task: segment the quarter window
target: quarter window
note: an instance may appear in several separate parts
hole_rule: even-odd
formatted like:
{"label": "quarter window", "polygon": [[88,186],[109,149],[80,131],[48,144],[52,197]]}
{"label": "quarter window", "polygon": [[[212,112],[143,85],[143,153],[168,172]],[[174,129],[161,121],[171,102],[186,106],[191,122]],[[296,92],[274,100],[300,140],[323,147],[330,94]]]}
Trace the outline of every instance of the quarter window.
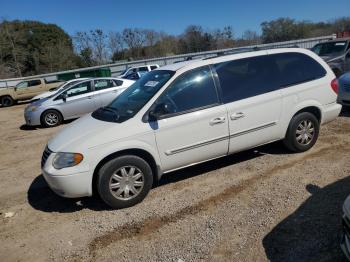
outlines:
{"label": "quarter window", "polygon": [[118,86],[122,86],[123,85],[123,81],[121,80],[114,80],[114,81],[115,84],[113,85]]}
{"label": "quarter window", "polygon": [[205,67],[198,68],[187,72],[178,77],[164,92],[161,96],[157,102],[157,104],[163,103],[167,105],[168,111],[167,115],[172,116],[170,115],[181,113],[197,110],[201,108],[209,107],[215,105],[219,103],[217,92],[213,79],[211,71],[209,67],[205,65]]}
{"label": "quarter window", "polygon": [[286,87],[288,86],[302,83],[321,78],[326,75],[325,69],[316,61],[312,58],[304,54],[298,53],[281,53],[271,55],[273,59],[276,63],[278,67],[279,71],[279,77],[280,87]]}

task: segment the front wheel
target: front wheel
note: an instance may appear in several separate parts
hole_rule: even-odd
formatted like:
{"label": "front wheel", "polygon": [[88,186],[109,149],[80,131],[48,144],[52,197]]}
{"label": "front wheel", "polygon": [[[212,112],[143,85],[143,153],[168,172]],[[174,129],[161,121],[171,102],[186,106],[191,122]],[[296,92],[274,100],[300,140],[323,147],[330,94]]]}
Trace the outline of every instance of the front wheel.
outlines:
{"label": "front wheel", "polygon": [[286,147],[290,150],[294,152],[304,152],[308,150],[313,147],[316,142],[318,138],[319,132],[319,122],[315,116],[311,113],[307,112],[303,112],[293,117],[289,125],[286,135],[285,139],[283,141]]}
{"label": "front wheel", "polygon": [[58,111],[54,110],[48,110],[44,112],[41,117],[41,124],[45,127],[53,127],[57,126],[61,124],[63,119],[61,115]]}
{"label": "front wheel", "polygon": [[14,105],[15,101],[14,100],[11,96],[3,96],[1,99],[1,103],[3,107],[8,107]]}
{"label": "front wheel", "polygon": [[98,192],[101,198],[105,203],[113,208],[124,208],[132,206],[142,201],[151,189],[153,182],[153,178],[152,169],[146,161],[139,157],[131,155],[122,156],[112,160],[103,165],[98,174],[97,185]]}

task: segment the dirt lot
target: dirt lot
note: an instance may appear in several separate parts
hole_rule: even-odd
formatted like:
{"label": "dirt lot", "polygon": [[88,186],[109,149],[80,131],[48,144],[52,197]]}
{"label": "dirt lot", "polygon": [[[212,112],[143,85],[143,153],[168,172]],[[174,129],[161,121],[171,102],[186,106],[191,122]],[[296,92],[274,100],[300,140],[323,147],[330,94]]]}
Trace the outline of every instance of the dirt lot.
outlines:
{"label": "dirt lot", "polygon": [[[30,129],[23,126],[23,111],[25,104],[9,108],[0,108],[0,255],[2,261],[90,260],[109,261],[187,261],[340,261],[345,260],[338,245],[341,229],[342,202],[350,192],[350,114],[345,112],[336,121],[322,127],[319,141],[311,151],[301,154],[289,154],[278,143],[251,150],[167,175],[142,203],[132,208],[121,210],[110,210],[96,198],[87,198],[74,200],[60,198],[50,191],[40,173],[40,157],[48,139],[62,127],[51,129]],[[5,219],[8,212],[14,212],[14,216]]]}

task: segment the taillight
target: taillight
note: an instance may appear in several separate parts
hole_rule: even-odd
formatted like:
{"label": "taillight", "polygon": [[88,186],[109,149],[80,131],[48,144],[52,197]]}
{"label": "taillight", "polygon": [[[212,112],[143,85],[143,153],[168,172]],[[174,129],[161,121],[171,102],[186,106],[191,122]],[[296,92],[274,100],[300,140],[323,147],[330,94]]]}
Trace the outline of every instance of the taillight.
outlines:
{"label": "taillight", "polygon": [[331,81],[331,86],[333,90],[337,95],[338,93],[339,88],[338,81],[336,78]]}

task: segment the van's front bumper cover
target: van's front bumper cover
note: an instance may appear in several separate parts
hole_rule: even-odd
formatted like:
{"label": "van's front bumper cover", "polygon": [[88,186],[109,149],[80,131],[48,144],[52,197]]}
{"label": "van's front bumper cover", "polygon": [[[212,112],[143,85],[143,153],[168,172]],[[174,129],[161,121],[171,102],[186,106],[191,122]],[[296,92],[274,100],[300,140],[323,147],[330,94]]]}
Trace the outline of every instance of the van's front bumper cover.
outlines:
{"label": "van's front bumper cover", "polygon": [[89,172],[83,172],[74,174],[60,175],[53,175],[42,169],[42,173],[45,179],[49,186],[57,195],[68,198],[74,198],[90,196],[92,195],[92,190],[91,183],[92,185],[91,177]]}

